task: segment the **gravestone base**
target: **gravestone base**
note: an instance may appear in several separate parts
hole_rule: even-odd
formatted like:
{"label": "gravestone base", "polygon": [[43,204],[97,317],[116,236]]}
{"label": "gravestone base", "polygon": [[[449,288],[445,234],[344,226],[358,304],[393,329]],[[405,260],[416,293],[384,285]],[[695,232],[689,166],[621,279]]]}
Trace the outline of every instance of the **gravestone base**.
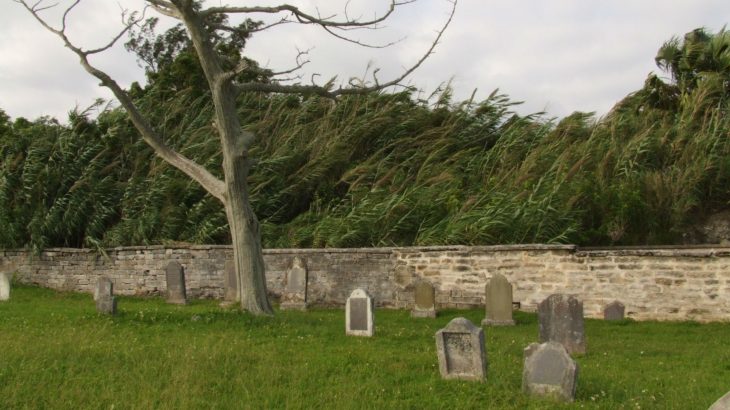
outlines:
{"label": "gravestone base", "polygon": [[423,310],[413,309],[411,312],[411,317],[416,318],[433,318],[437,317],[437,313],[435,309],[431,310]]}
{"label": "gravestone base", "polygon": [[111,315],[115,315],[117,311],[117,301],[115,297],[99,297],[96,302],[96,308],[99,313]]}
{"label": "gravestone base", "polygon": [[514,320],[504,320],[486,319],[486,318],[482,320],[481,325],[484,326],[515,326],[515,323],[516,324]]}
{"label": "gravestone base", "polygon": [[219,307],[224,308],[229,308],[237,304],[237,302],[228,300],[225,300],[219,303]]}
{"label": "gravestone base", "polygon": [[306,311],[307,309],[307,305],[305,302],[289,301],[285,301],[280,304],[280,309],[283,310],[295,310]]}

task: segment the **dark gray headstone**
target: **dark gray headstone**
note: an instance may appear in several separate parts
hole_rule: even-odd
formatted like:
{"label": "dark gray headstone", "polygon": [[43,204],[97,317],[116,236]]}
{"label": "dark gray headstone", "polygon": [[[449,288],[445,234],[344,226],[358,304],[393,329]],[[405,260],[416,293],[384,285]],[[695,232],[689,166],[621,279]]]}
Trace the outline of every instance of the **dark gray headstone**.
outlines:
{"label": "dark gray headstone", "polygon": [[97,312],[104,314],[115,315],[117,308],[117,303],[116,299],[113,295],[113,283],[110,279],[102,277],[98,280],[96,293],[96,306]]}
{"label": "dark gray headstone", "polygon": [[307,270],[304,262],[300,257],[295,257],[292,262],[292,266],[288,271],[286,277],[286,284],[281,297],[281,303],[280,307],[283,309],[293,309],[306,310],[307,306]]}
{"label": "dark gray headstone", "polygon": [[522,388],[526,394],[553,398],[557,400],[574,401],[578,374],[578,365],[570,356],[565,348],[558,342],[548,342],[541,344],[533,343],[525,349]]}
{"label": "dark gray headstone", "polygon": [[355,289],[346,301],[346,334],[357,336],[373,336],[374,332],[373,301],[367,292],[361,289]]}
{"label": "dark gray headstone", "polygon": [[447,379],[480,380],[485,380],[487,371],[487,360],[484,343],[484,330],[475,326],[469,320],[460,317],[454,319],[444,328],[436,332],[436,346],[439,363],[439,368],[442,378]]}
{"label": "dark gray headstone", "polygon": [[611,321],[620,320],[624,319],[625,306],[619,301],[615,301],[605,306],[604,311],[604,320]]}
{"label": "dark gray headstone", "polygon": [[538,305],[539,335],[539,342],[544,343],[550,341],[554,341],[560,343],[565,347],[569,354],[585,354],[586,347],[583,312],[583,304],[576,297],[562,294],[553,294]]}
{"label": "dark gray headstone", "polygon": [[10,296],[10,282],[9,277],[5,272],[0,272],[0,301],[5,301],[9,300]]}
{"label": "dark gray headstone", "polygon": [[708,410],[730,410],[730,392],[728,392],[709,407]]}
{"label": "dark gray headstone", "polygon": [[238,290],[237,285],[237,280],[235,266],[235,262],[232,260],[226,260],[224,267],[224,280],[225,284],[224,299],[225,302],[235,302],[237,299],[237,294]]}
{"label": "dark gray headstone", "polygon": [[411,317],[423,318],[427,317],[432,318],[436,317],[435,298],[435,289],[430,283],[423,281],[416,284],[414,292],[414,297],[415,301],[413,310],[411,312]]}
{"label": "dark gray headstone", "polygon": [[485,318],[481,324],[485,326],[511,326],[515,324],[512,316],[513,302],[513,295],[512,286],[509,282],[503,275],[496,272],[488,281],[485,287]]}
{"label": "dark gray headstone", "polygon": [[167,302],[174,304],[187,304],[186,294],[184,270],[181,264],[176,261],[171,261],[166,268],[167,294]]}

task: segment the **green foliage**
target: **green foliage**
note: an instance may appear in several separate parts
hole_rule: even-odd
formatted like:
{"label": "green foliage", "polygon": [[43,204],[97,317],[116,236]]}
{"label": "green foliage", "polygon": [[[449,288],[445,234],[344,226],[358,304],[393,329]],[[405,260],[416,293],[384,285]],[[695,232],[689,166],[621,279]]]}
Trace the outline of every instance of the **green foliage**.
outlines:
{"label": "green foliage", "polygon": [[730,324],[715,324],[586,320],[589,354],[577,358],[580,368],[575,403],[560,404],[528,397],[521,392],[523,349],[537,339],[535,314],[515,312],[516,326],[486,329],[485,346],[490,364],[486,383],[440,379],[433,334],[458,315],[477,323],[483,318],[483,310],[442,311],[434,320],[413,320],[407,311],[378,310],[376,334],[372,339],[345,336],[343,310],[280,311],[273,317],[259,318],[234,309],[221,309],[213,300],[198,300],[185,307],[169,305],[161,299],[119,298],[119,314],[114,318],[96,314],[90,294],[57,293],[48,289],[14,286],[11,301],[0,303],[0,395],[3,408],[153,408],[157,409],[218,408],[327,408],[430,409],[461,408],[536,409],[588,408],[705,409],[726,392],[730,368],[726,341],[730,336]]}
{"label": "green foliage", "polygon": [[[574,243],[588,245],[681,243],[691,226],[714,212],[727,209],[730,198],[730,115],[730,35],[724,29],[715,34],[696,29],[681,40],[673,39],[660,49],[656,62],[672,76],[668,83],[652,73],[642,89],[628,96],[602,119],[579,111],[557,122],[539,115],[519,116],[512,111],[515,104],[496,91],[484,101],[452,102],[448,87],[424,102],[404,93],[344,97],[336,103],[314,96],[243,94],[238,101],[241,123],[260,138],[250,154],[257,159],[249,180],[252,204],[261,221],[265,247],[342,247],[408,245],[530,243]],[[229,243],[227,220],[221,205],[201,188],[159,158],[139,138],[122,111],[109,109],[93,121],[83,112],[72,112],[67,127],[45,117],[32,122],[0,116],[0,247],[109,246],[171,242]],[[183,31],[174,29],[159,37],[152,36],[153,21],[129,45],[148,65],[149,86],[133,88],[133,96],[168,144],[219,176],[221,158],[209,96],[199,85],[202,78]],[[265,76],[254,64],[244,75]],[[222,46],[244,39],[217,39]]]}

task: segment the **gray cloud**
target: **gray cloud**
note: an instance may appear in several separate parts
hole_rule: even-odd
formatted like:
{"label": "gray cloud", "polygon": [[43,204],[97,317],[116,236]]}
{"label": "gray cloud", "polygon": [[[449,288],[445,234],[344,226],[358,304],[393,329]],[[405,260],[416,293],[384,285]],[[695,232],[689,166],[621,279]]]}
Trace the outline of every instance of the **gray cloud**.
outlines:
{"label": "gray cloud", "polygon": [[[456,99],[466,99],[478,87],[477,98],[484,98],[495,88],[526,103],[518,110],[524,113],[547,110],[549,115],[564,116],[575,110],[605,112],[622,97],[640,87],[648,73],[657,70],[653,63],[654,53],[665,40],[700,26],[716,31],[725,24],[730,13],[730,3],[725,0],[659,1],[512,0],[508,2],[461,0],[453,22],[434,54],[409,80],[427,95],[439,85],[452,79]],[[291,65],[297,48],[310,50],[312,62],[303,73],[307,81],[316,72],[322,82],[337,74],[341,80],[362,75],[369,63],[380,68],[379,79],[386,80],[415,62],[428,47],[447,15],[449,4],[442,0],[421,0],[400,9],[383,30],[352,32],[355,38],[377,44],[406,37],[393,47],[377,50],[356,47],[329,37],[316,27],[284,26],[255,37],[250,43],[249,52],[253,58],[274,68],[285,68]],[[109,94],[79,67],[75,57],[61,45],[58,39],[47,33],[17,4],[5,1],[1,6],[0,21],[0,107],[13,117],[24,116],[31,118],[47,114],[63,119],[75,105],[88,106],[96,97],[109,98]],[[83,2],[71,21],[72,37],[87,46],[98,46],[119,27],[119,8],[115,2]],[[95,60],[125,85],[144,77],[132,58],[119,46]],[[374,7],[381,11],[388,2],[352,1],[348,12],[352,15],[371,16]],[[322,14],[340,12],[341,3],[307,0],[293,2],[311,11],[318,5]],[[123,6],[140,7],[141,0],[124,0]],[[261,0],[258,4],[278,4],[272,0]]]}

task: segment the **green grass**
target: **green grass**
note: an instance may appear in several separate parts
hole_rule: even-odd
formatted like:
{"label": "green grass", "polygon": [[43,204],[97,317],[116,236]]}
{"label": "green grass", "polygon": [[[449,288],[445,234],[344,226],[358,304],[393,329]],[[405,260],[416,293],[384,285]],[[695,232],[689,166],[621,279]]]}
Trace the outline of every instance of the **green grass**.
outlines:
{"label": "green grass", "polygon": [[[372,338],[345,337],[343,310],[284,311],[271,318],[261,318],[217,307],[217,301],[197,300],[185,307],[166,305],[162,299],[120,298],[118,317],[97,315],[91,296],[15,285],[9,302],[0,303],[0,408],[116,408],[378,408],[411,409],[434,408],[563,408],[555,403],[531,399],[521,393],[522,349],[537,338],[536,315],[516,312],[517,326],[485,329],[489,366],[487,383],[440,380],[433,334],[453,318],[461,315],[478,324],[484,315],[480,310],[441,312],[437,319],[410,319],[408,310],[376,310],[376,335]],[[730,324],[631,322],[611,323],[587,319],[588,354],[579,358],[580,368],[576,402],[564,408],[632,408],[683,409],[706,408],[727,391],[730,378]]]}

